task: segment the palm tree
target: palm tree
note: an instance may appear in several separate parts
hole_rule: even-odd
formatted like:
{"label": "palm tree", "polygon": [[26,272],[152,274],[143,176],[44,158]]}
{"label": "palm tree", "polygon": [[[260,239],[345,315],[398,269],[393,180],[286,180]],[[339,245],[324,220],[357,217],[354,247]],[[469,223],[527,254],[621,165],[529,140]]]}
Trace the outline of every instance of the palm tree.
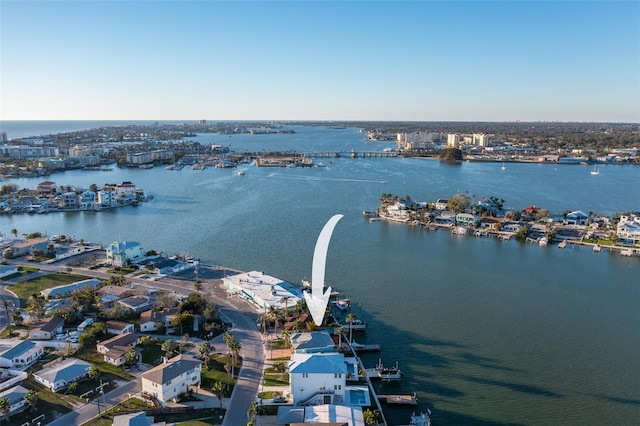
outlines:
{"label": "palm tree", "polygon": [[89,378],[93,380],[97,380],[100,376],[101,372],[95,365],[91,367],[88,373]]}
{"label": "palm tree", "polygon": [[253,401],[250,408],[248,409],[247,414],[248,421],[247,426],[253,426],[255,423],[258,412],[258,404],[254,401]]}
{"label": "palm tree", "polygon": [[222,408],[222,401],[224,394],[225,384],[217,381],[218,382],[214,382],[213,387],[212,385],[211,391],[218,397],[220,405],[220,408]]}
{"label": "palm tree", "polygon": [[173,340],[169,339],[164,341],[161,347],[161,350],[165,352],[167,357],[167,358],[171,358],[178,348],[178,344]]}
{"label": "palm tree", "polygon": [[341,341],[343,332],[344,332],[344,326],[341,324],[337,323],[333,323],[328,326],[333,330],[333,333],[338,335],[339,339],[338,350],[342,347]]}
{"label": "palm tree", "polygon": [[291,298],[287,296],[283,296],[282,298],[281,296],[280,302],[284,302],[285,306],[285,309],[284,311],[285,317],[288,313],[288,300]]}
{"label": "palm tree", "polygon": [[211,354],[215,349],[213,345],[212,345],[210,341],[204,340],[206,341],[203,341],[198,350],[200,355],[202,356],[206,367],[207,367],[208,369],[210,360]]}
{"label": "palm tree", "polygon": [[14,235],[14,237],[17,237],[18,233],[18,230],[16,228],[12,228],[14,229],[11,229],[10,233]]}
{"label": "palm tree", "polygon": [[37,392],[33,390],[28,390],[24,398],[30,408],[30,412],[33,412],[37,410],[36,406],[39,400],[38,395],[37,397]]}
{"label": "palm tree", "polygon": [[352,325],[354,321],[355,323],[356,317],[356,315],[352,313],[349,313],[345,319],[348,324],[349,322],[349,342],[352,343],[352,335],[353,329]]}
{"label": "palm tree", "polygon": [[1,302],[4,309],[7,320],[7,325],[8,335],[10,336],[12,335],[11,322],[10,318],[12,318],[12,317],[9,312],[13,307],[12,302],[8,301],[6,297],[2,297],[2,301]]}
{"label": "palm tree", "polygon": [[12,315],[12,319],[16,326],[19,326],[23,324],[24,320],[24,319],[20,311],[14,311]]}
{"label": "palm tree", "polygon": [[279,312],[278,308],[274,307],[270,307],[269,310],[269,314],[274,320],[274,334],[278,335],[277,334],[277,328],[279,317]]}
{"label": "palm tree", "polygon": [[5,397],[1,398],[0,399],[0,412],[4,414],[8,424],[10,420],[9,416],[9,413],[11,405],[9,399]]}
{"label": "palm tree", "polygon": [[286,347],[289,348],[291,347],[291,342],[290,338],[291,334],[289,330],[285,329],[281,333],[286,342]]}

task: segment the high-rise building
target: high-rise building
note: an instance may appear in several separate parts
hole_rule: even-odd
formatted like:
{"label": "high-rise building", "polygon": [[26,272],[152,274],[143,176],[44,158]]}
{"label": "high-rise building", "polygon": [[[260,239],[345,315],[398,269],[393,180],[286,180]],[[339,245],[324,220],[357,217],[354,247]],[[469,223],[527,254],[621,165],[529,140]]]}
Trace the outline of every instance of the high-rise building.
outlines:
{"label": "high-rise building", "polygon": [[473,134],[473,144],[481,147],[485,147],[488,146],[488,136],[484,134]]}
{"label": "high-rise building", "polygon": [[448,134],[447,141],[447,146],[457,148],[459,145],[460,139],[460,135],[458,134]]}
{"label": "high-rise building", "polygon": [[1,133],[0,131],[0,143],[4,143],[8,142],[7,132],[6,131],[2,131]]}

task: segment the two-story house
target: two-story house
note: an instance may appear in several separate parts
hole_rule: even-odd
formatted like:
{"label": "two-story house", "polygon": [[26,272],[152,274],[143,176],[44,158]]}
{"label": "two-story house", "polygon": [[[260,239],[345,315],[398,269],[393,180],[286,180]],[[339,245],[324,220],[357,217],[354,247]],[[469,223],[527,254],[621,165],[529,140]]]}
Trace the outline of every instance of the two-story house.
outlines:
{"label": "two-story house", "polygon": [[141,260],[144,258],[144,251],[138,242],[130,241],[123,241],[121,242],[115,242],[109,245],[106,250],[106,256],[108,261],[113,265],[122,267]]}
{"label": "two-story house", "polygon": [[342,404],[344,402],[347,371],[344,354],[338,353],[294,353],[289,363],[290,383],[290,391],[294,405]]}
{"label": "two-story house", "polygon": [[199,385],[201,378],[201,371],[202,365],[201,361],[192,358],[183,354],[181,354],[157,366],[141,375],[142,385],[142,392],[152,396],[162,402],[166,402],[172,400],[176,400],[179,395],[187,393],[190,386],[195,386]]}

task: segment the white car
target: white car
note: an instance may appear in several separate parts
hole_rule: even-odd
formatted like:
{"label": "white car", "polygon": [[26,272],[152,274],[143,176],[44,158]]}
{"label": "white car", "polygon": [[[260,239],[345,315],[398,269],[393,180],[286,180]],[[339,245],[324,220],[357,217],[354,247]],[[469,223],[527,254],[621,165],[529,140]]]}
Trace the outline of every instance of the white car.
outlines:
{"label": "white car", "polygon": [[64,334],[57,334],[56,337],[57,340],[61,340],[65,339],[66,335]]}

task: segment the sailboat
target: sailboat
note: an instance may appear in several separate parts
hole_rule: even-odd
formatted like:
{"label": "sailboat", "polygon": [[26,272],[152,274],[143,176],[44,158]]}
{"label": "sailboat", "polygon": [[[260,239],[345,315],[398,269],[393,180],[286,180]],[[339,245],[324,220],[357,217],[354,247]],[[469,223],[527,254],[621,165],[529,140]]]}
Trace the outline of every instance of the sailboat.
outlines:
{"label": "sailboat", "polygon": [[506,169],[504,162],[503,161],[501,169],[504,170]]}
{"label": "sailboat", "polygon": [[598,175],[599,173],[599,171],[596,163],[594,166],[594,169],[590,172],[592,176],[593,175]]}

